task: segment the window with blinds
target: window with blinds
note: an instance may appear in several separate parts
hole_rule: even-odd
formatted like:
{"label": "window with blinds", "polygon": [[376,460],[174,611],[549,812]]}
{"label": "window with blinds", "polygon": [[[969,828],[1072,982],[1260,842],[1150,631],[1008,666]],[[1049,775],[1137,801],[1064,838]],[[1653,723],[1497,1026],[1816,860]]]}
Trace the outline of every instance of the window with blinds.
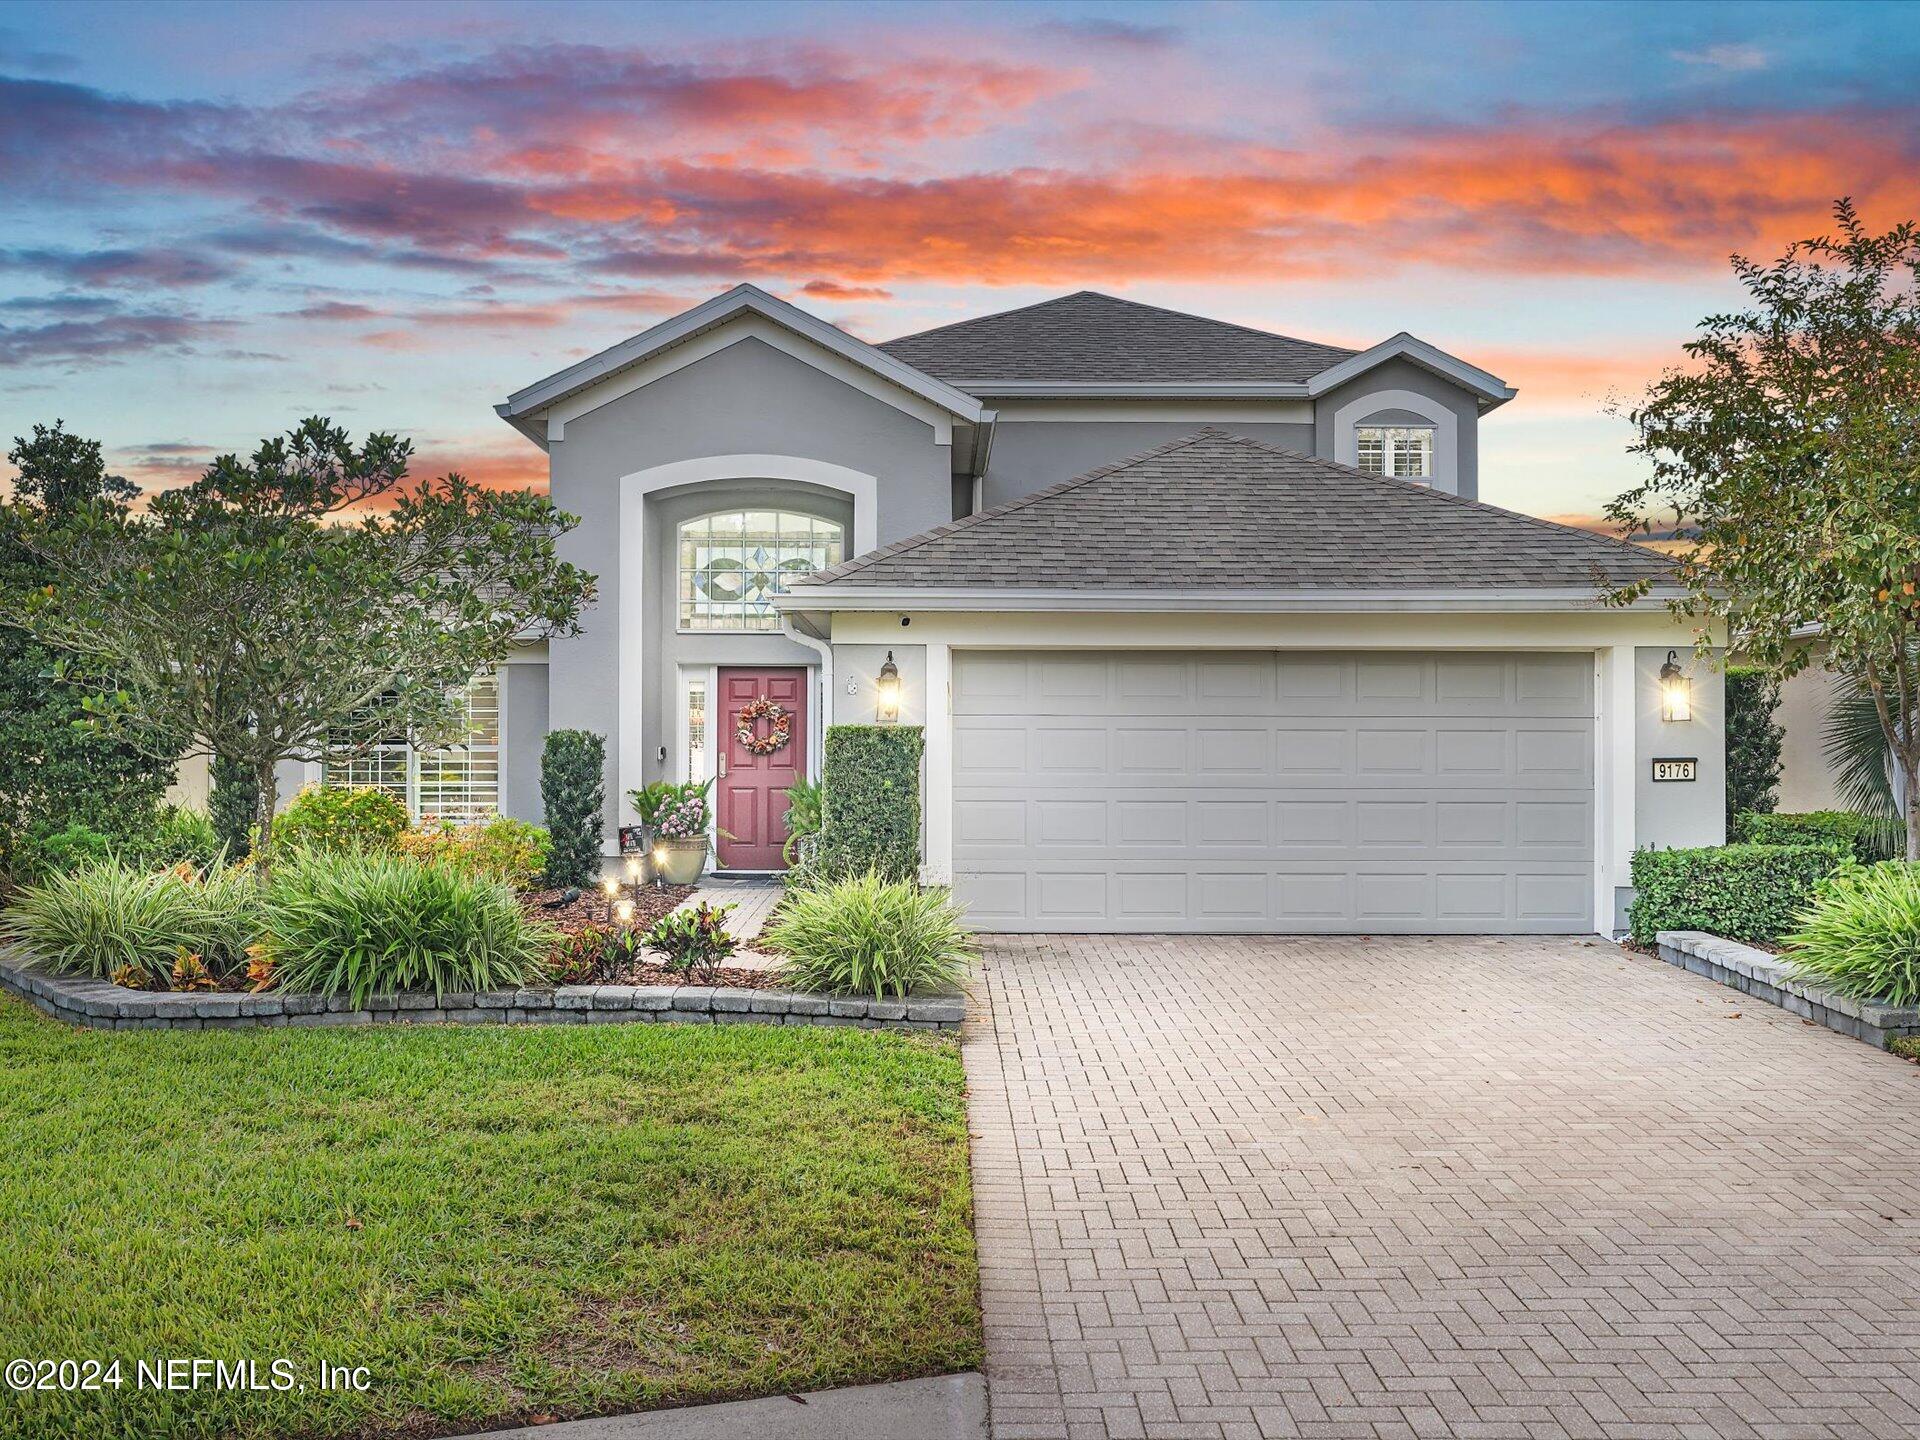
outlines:
{"label": "window with blinds", "polygon": [[323,783],[337,786],[381,788],[403,801],[411,815],[424,824],[440,820],[461,824],[492,818],[498,811],[500,797],[501,715],[498,674],[490,673],[476,677],[465,692],[466,736],[454,745],[418,748],[404,741],[393,741],[363,755],[328,761],[323,768]]}
{"label": "window with blinds", "polygon": [[1356,430],[1356,467],[1368,473],[1412,480],[1430,480],[1433,470],[1433,429],[1429,427],[1361,427]]}

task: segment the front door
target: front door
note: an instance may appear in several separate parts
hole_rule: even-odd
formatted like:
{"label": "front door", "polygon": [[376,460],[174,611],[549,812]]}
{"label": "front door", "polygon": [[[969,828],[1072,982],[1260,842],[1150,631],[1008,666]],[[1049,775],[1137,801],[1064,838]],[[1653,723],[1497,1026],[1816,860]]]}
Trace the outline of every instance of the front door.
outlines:
{"label": "front door", "polygon": [[[806,670],[794,668],[721,668],[718,672],[720,730],[717,749],[720,756],[716,786],[717,849],[720,868],[735,870],[776,870],[786,868],[780,851],[785,839],[786,789],[804,778],[808,739],[806,727]],[[751,738],[742,740],[743,728]]]}

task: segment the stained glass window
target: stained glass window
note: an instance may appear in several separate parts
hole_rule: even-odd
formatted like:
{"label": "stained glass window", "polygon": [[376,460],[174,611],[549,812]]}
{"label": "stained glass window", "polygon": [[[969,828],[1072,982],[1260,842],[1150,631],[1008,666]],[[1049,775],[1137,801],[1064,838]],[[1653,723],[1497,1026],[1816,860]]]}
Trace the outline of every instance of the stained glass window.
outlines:
{"label": "stained glass window", "polygon": [[705,779],[706,759],[705,755],[707,723],[706,702],[706,681],[704,677],[688,678],[686,685],[687,715],[687,780],[696,783]]}
{"label": "stained glass window", "polygon": [[779,624],[771,598],[784,590],[787,578],[837,564],[843,557],[843,529],[838,524],[795,512],[752,510],[712,514],[683,523],[679,529],[679,625],[682,630],[707,631],[775,630]]}

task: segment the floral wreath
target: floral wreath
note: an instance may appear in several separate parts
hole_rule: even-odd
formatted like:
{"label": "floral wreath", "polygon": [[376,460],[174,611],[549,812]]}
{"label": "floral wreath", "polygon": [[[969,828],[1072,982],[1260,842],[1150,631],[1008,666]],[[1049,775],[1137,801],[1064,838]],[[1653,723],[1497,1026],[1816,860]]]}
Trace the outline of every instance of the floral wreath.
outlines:
{"label": "floral wreath", "polygon": [[[763,695],[750,702],[738,712],[736,739],[749,752],[758,756],[770,755],[785,747],[790,742],[792,731],[792,717],[790,713]],[[771,730],[763,736],[756,733],[757,722],[762,719],[771,720]]]}

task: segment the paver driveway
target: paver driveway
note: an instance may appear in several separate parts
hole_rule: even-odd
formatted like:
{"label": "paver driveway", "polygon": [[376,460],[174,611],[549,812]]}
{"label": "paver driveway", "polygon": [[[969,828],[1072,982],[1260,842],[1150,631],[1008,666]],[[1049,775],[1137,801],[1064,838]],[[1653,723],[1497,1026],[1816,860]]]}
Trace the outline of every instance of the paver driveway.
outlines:
{"label": "paver driveway", "polygon": [[1920,1436],[1920,1069],[1656,962],[1581,940],[993,937],[967,1045],[994,1437],[1025,1436],[1702,1437]]}

